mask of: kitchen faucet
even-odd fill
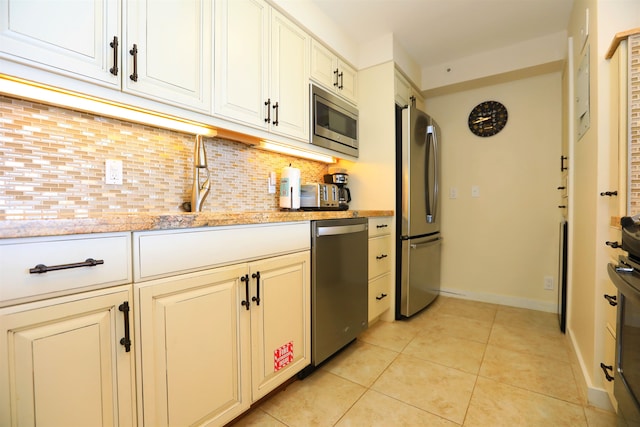
[[[196,135],[194,151],[194,176],[191,201],[191,212],[198,212],[202,210],[202,206],[209,192],[211,183],[210,182],[205,147],[202,135]],[[201,174],[203,174],[205,179],[201,185]]]

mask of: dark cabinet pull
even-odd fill
[[[343,78],[344,72],[340,72],[338,75],[339,79],[340,79],[340,83],[339,84],[338,89],[342,90],[343,88]]]
[[[118,307],[119,311],[123,312],[124,318],[124,330],[125,336],[120,339],[120,344],[124,346],[126,352],[130,352],[131,345],[130,332],[129,313],[130,309],[129,305],[127,301],[125,301]]]
[[[250,309],[249,292],[249,276],[248,274],[246,275],[241,277],[240,280],[245,283],[245,287],[246,299],[241,302],[241,305],[246,307],[246,311]]]
[[[603,296],[608,302],[611,306],[617,306],[617,296],[614,295],[614,296],[606,294],[603,295]]]
[[[565,170],[568,170],[568,166],[567,168],[564,163],[568,158],[567,156],[561,156],[561,172]]]
[[[383,293],[382,292],[380,296],[376,296],[376,300],[381,300],[389,295],[386,295],[388,294]]]
[[[119,46],[118,37],[114,35],[112,42],[110,42],[110,46],[113,50],[113,67],[109,69],[110,73],[115,76],[119,75],[118,74],[118,44]]]
[[[49,271],[54,271],[68,269],[83,267],[92,267],[97,265],[104,264],[104,260],[97,260],[89,258],[83,262],[51,266],[47,266],[43,264],[39,264],[29,270],[29,274],[40,274],[45,273]]]
[[[389,255],[385,254],[380,254],[382,255],[376,256],[376,259],[379,260],[386,258]]]
[[[565,205],[557,205],[559,206],[557,207],[563,209],[568,207]]]
[[[606,241],[606,245],[611,247],[614,248],[619,248],[622,246],[616,241]]]
[[[600,196],[617,196],[618,192],[616,191],[607,191],[606,192],[602,192],[601,191]]]
[[[252,301],[256,302],[257,305],[260,305],[260,272],[257,272],[252,274],[252,278],[256,279],[256,296],[252,297]]]
[[[278,126],[279,122],[279,105],[276,101],[273,107],[273,108],[275,111],[275,120],[273,121],[273,125],[276,126]]]
[[[137,44],[133,44],[133,48],[128,52],[133,56],[133,72],[134,73],[129,76],[132,81],[136,82],[138,81],[137,64],[137,55],[138,53]]]
[[[606,380],[610,382],[614,380],[614,377],[610,375],[608,371],[613,371],[613,366],[609,365],[605,365],[604,363],[600,363],[600,366],[604,373]]]
[[[384,228],[388,227],[388,224],[380,224],[376,225],[376,228]]]
[[[270,123],[271,119],[271,107],[270,109],[271,104],[270,97],[264,104],[266,107],[267,113],[267,117],[263,120],[267,123]]]
[[[332,84],[336,87],[338,87],[339,74],[339,70],[337,67],[334,72],[335,80],[334,84]]]
[[[567,188],[564,186],[560,186],[556,188],[559,190],[563,190]]]

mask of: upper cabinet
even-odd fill
[[[301,29],[262,0],[216,0],[215,5],[214,114],[275,133],[307,141],[309,137],[309,36]]]
[[[424,111],[424,100],[420,93],[416,90],[408,80],[396,70],[394,82],[395,90],[395,100],[398,105],[405,106],[411,104]]]
[[[127,13],[125,43],[121,48],[124,59],[123,90],[129,93],[203,112],[209,112],[211,103],[211,67],[213,46],[211,25],[213,19],[211,2],[207,0],[126,0]]]
[[[311,77],[327,89],[336,93],[356,104],[357,104],[357,71],[352,67],[345,63],[328,49],[314,39],[311,46]]]
[[[120,73],[118,68],[120,52],[119,47],[121,29],[120,22],[120,0],[99,0],[82,2],[62,0],[42,0],[36,1],[0,0],[0,57],[14,61],[31,65],[75,78],[115,88],[120,88]]]
[[[165,103],[202,112],[210,112],[211,97],[212,9],[210,2],[205,0],[184,1],[178,0],[126,0],[122,3],[118,0],[73,1],[61,0],[35,0],[27,2],[16,0],[0,0],[0,57],[6,59],[77,79],[101,85]],[[127,12],[123,21],[122,7]]]

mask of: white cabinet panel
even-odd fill
[[[357,70],[350,66],[344,62],[318,41],[314,39],[311,46],[311,66],[310,73],[312,78],[323,86],[328,90],[337,94],[345,98],[355,104],[357,104]]]
[[[211,2],[206,0],[128,0],[125,46],[125,71],[123,79],[123,87],[126,92],[158,100],[191,109],[209,112],[211,105],[211,66],[213,45],[211,24],[213,19]],[[136,51],[132,53],[134,46]]]
[[[109,71],[114,65],[114,51],[110,44],[115,37],[120,37],[120,1],[111,0],[78,1],[58,0],[36,1],[12,0],[0,0],[0,57],[99,84],[119,88],[120,84],[120,73],[115,74]],[[115,54],[119,64],[120,53],[117,49]]]

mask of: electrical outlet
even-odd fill
[[[547,290],[553,290],[554,288],[554,278],[551,276],[545,276],[544,279],[544,289]]]
[[[476,197],[474,198],[480,197],[480,189],[478,185],[473,185],[471,191],[471,192],[472,197]]]
[[[105,183],[108,184],[123,185],[123,164],[122,160],[109,159],[105,161]]]
[[[451,187],[449,191],[449,198],[452,199],[456,199],[458,196],[458,189],[455,187]]]

